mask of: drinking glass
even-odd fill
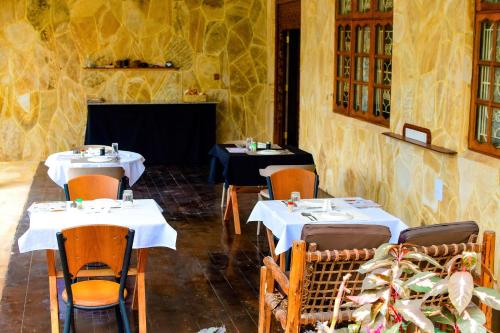
[[[252,145],[253,143],[253,139],[252,137],[248,137],[247,139],[246,137],[246,148],[248,151],[251,150]]]
[[[330,213],[333,212],[333,206],[332,208],[334,201],[330,199],[325,199],[324,203],[323,204],[323,211]]]
[[[291,200],[296,206],[299,201],[300,201],[301,197],[300,192],[297,192],[293,191],[295,192],[291,192]]]
[[[112,143],[112,147],[113,153],[116,157],[117,156],[119,155],[118,143]]]
[[[125,207],[129,207],[133,206],[133,191],[131,190],[125,190],[123,193],[122,202],[122,206]]]

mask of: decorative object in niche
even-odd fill
[[[185,91],[183,97],[183,101],[186,102],[206,102],[207,100],[207,95],[204,93],[195,88],[190,88]]]

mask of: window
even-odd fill
[[[477,0],[476,5],[476,12],[474,58],[472,90],[472,98],[469,131],[469,148],[473,150],[494,156],[500,157],[500,0]]]
[[[389,126],[391,103],[392,57],[393,32],[392,23],[392,12],[393,0],[338,0],[336,11],[335,84],[335,92],[334,111],[340,113],[384,126]]]

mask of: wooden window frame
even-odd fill
[[[473,73],[472,78],[471,105],[470,114],[468,143],[471,150],[488,155],[493,157],[500,158],[500,149],[494,147],[491,141],[491,135],[493,120],[493,108],[500,109],[500,102],[494,102],[495,68],[500,68],[500,61],[496,61],[496,48],[494,44],[490,61],[480,60],[481,38],[481,26],[482,22],[487,21],[496,22],[500,26],[500,4],[485,3],[481,0],[476,0],[476,11],[474,29]],[[478,105],[483,105],[488,108],[487,137],[488,141],[484,144],[476,140],[477,110]],[[490,75],[489,100],[483,100],[478,97],[479,81],[479,66],[487,66],[490,70],[489,77]],[[494,28],[492,37],[493,43],[496,43],[497,28]]]
[[[344,15],[340,14],[340,9],[341,1],[336,1],[335,17],[336,17],[335,27],[334,64],[334,90],[333,111],[337,113],[385,127],[389,127],[390,123],[390,115],[387,119],[381,114],[377,116],[373,115],[374,107],[375,89],[378,88],[391,90],[391,87],[384,84],[375,83],[375,73],[376,59],[385,59],[389,57],[377,53],[376,44],[377,38],[376,34],[378,25],[384,28],[388,25],[393,26],[393,11],[387,12],[382,12],[378,11],[378,0],[370,0],[370,10],[363,13],[357,12],[358,4],[358,0],[351,0],[351,12]],[[355,30],[359,27],[366,27],[370,27],[370,53],[356,53],[357,34]],[[354,108],[354,97],[355,85],[363,85],[368,86],[368,108],[366,112],[362,112],[360,108],[357,112]],[[368,82],[356,80],[356,61],[357,57],[369,57],[369,73]],[[346,26],[350,27],[351,38],[349,51],[341,51],[339,33],[339,28],[345,28]],[[343,74],[343,65],[339,74],[338,69],[340,56],[349,57],[350,61],[349,77],[345,78]],[[343,94],[343,88],[337,90],[337,85],[340,81],[342,87],[345,81],[348,83],[349,89],[347,108],[342,103],[343,97],[339,97],[340,104],[337,104],[338,95]]]

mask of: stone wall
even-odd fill
[[[333,113],[333,58],[335,13],[334,0],[309,0],[302,2],[301,103],[300,146],[314,154],[320,177],[320,186],[334,196],[350,196],[357,195],[372,199],[382,204],[385,209],[412,226],[460,220],[476,220],[483,230],[490,229],[500,233],[500,160],[467,150],[468,122],[471,88],[473,32],[473,0],[416,0],[394,1],[394,32],[391,131],[400,133],[405,122],[431,128],[434,143],[458,151],[458,156],[451,157],[381,136],[388,129]],[[442,202],[434,198],[434,183],[436,178],[443,179],[444,195]],[[500,253],[500,242],[497,242],[497,253]],[[495,266],[500,268],[500,255]],[[497,279],[500,274],[497,268]]]
[[[267,87],[267,67],[266,0],[3,0],[0,15],[0,160],[42,160],[50,153],[82,144],[86,119],[86,96],[103,97],[109,100],[144,101],[180,101],[185,88],[197,88],[206,92],[212,101],[218,101],[218,140],[222,141],[250,136],[263,140],[271,138],[272,129],[266,109]],[[135,59],[163,65],[169,59],[179,67],[179,71],[117,70],[100,71],[83,69],[87,61],[99,64],[105,64],[126,58]],[[220,80],[214,80],[214,74],[220,74]]]

